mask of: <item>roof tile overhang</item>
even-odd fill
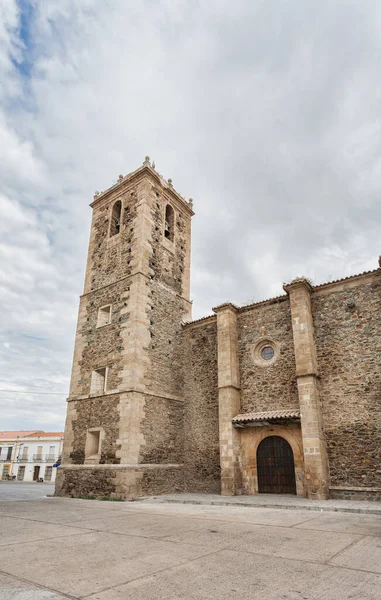
[[[237,427],[254,426],[260,426],[274,424],[280,424],[294,422],[300,422],[300,413],[299,409],[286,409],[282,410],[276,410],[268,411],[243,413],[238,415],[232,419],[233,425]]]

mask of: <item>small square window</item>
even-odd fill
[[[99,308],[98,312],[97,327],[101,327],[105,325],[107,325],[111,323],[111,305],[107,305],[100,308]]]
[[[103,394],[106,390],[107,378],[107,367],[103,367],[95,370],[92,373],[91,382],[90,395],[99,395]]]

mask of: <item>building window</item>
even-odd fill
[[[9,465],[5,465],[3,466],[2,475],[2,480],[6,480],[8,479],[9,471]]]
[[[254,362],[257,366],[264,367],[271,367],[278,359],[280,355],[280,344],[266,338],[261,338],[263,339],[258,340],[255,346],[252,351]]]
[[[274,356],[274,351],[273,347],[269,346],[265,346],[262,350],[261,353],[262,358],[265,360],[271,360]]]
[[[44,477],[45,481],[51,481],[52,477],[52,466],[48,466],[45,468],[45,472]]]
[[[90,395],[99,395],[103,394],[106,390],[107,378],[107,367],[103,367],[95,370],[92,373],[91,382]]]
[[[97,327],[101,327],[105,325],[107,325],[111,323],[111,305],[107,305],[100,308],[99,308],[98,312]]]
[[[109,236],[111,237],[118,234],[120,232],[121,222],[121,213],[122,205],[120,200],[119,200],[113,205],[112,210],[111,217],[110,232]]]
[[[35,461],[42,462],[42,458],[43,458],[42,454],[43,448],[42,446],[38,446],[37,449],[37,453],[33,455],[33,460]]]
[[[172,242],[174,241],[174,211],[171,205],[167,204],[165,211],[165,225],[164,232],[165,238]]]
[[[17,480],[22,481],[24,480],[25,472],[25,466],[19,466],[17,474]]]
[[[11,460],[12,454],[12,447],[8,447],[7,451],[7,455],[6,460]]]
[[[55,446],[50,446],[49,451],[49,453],[45,456],[45,460],[50,462],[54,462],[55,458]]]

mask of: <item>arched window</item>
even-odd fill
[[[119,200],[113,205],[111,217],[110,232],[110,237],[114,236],[120,232],[121,220],[121,210],[122,206],[120,200]]]
[[[164,232],[165,238],[166,238],[172,242],[174,241],[174,211],[171,205],[168,204],[166,207],[165,214],[165,225]]]

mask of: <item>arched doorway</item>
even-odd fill
[[[289,443],[282,436],[268,436],[262,440],[257,449],[257,461],[258,489],[259,493],[296,494],[296,485],[294,459],[292,449]]]

